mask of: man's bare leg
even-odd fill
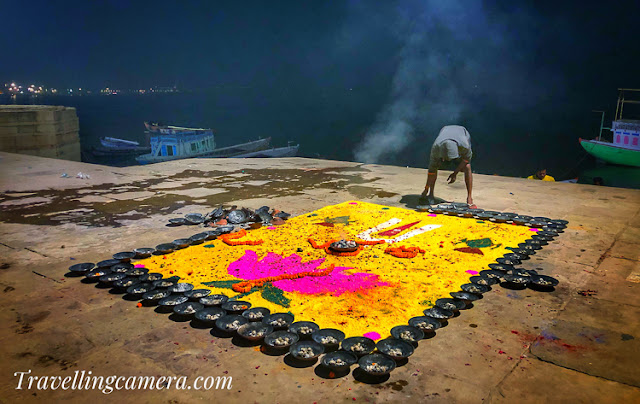
[[[472,192],[473,181],[472,176],[472,172],[470,163],[468,163],[465,167],[465,181],[467,192],[467,204],[472,205],[473,205]]]

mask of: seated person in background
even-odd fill
[[[526,178],[529,179],[535,180],[550,181],[555,181],[555,180],[552,176],[547,175],[546,168],[542,168],[538,170],[537,170],[535,174],[528,177]]]

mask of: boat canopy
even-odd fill
[[[197,155],[203,153],[210,152],[215,149],[214,134],[210,131],[206,131],[200,133],[186,132],[171,134],[162,134],[150,137],[151,154],[155,156],[182,156],[187,157]]]

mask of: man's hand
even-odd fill
[[[431,205],[435,205],[435,199],[433,195],[429,195],[429,188],[425,188],[421,195],[419,199],[419,203],[423,204],[424,203]]]
[[[458,173],[462,171],[467,169],[467,167],[471,167],[469,165],[469,161],[465,159],[461,159],[460,162],[457,167],[453,172],[448,178],[448,184],[452,184],[456,181],[456,177]]]

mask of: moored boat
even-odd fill
[[[594,140],[579,139],[583,148],[590,154],[599,159],[611,164],[640,167],[640,149],[633,149],[617,145],[609,142],[605,142]]]
[[[295,145],[289,145],[285,147],[265,149],[263,150],[240,154],[232,157],[241,158],[263,158],[286,157],[293,157],[297,155],[299,148],[299,144]]]
[[[244,143],[230,146],[222,148],[215,149],[211,152],[199,157],[210,158],[223,158],[234,157],[240,154],[252,152],[265,149],[269,147],[271,139],[270,137],[264,139],[260,139]]]
[[[105,152],[137,152],[142,153],[151,151],[149,146],[141,146],[138,142],[134,141],[110,137],[100,137],[101,148],[95,148],[102,150]]]
[[[151,152],[136,157],[136,161],[141,164],[145,164],[190,158],[228,158],[237,157],[241,158],[250,157],[288,157],[297,155],[299,145],[276,148],[270,148],[270,137],[217,149],[212,129],[179,127],[145,122],[145,126],[150,137]]]
[[[135,158],[141,164],[154,163],[202,156],[212,152],[215,148],[215,143],[213,131],[211,129],[189,128],[171,129],[167,127],[162,127],[150,133],[150,142],[151,152]],[[145,121],[145,126],[149,127]]]
[[[604,117],[604,112],[603,112],[599,136],[598,139],[588,140],[580,138],[579,142],[586,151],[597,158],[611,164],[640,167],[640,120],[631,120],[621,118],[625,103],[634,104],[640,104],[639,100],[630,100],[625,98],[625,92],[640,92],[640,89],[628,89],[620,88],[615,117],[610,128],[603,127]],[[613,142],[602,141],[602,129],[610,129],[613,134]]]
[[[183,132],[211,131],[211,129],[199,128],[193,128],[183,127],[168,125],[164,125],[157,123],[150,123],[145,121],[144,124],[148,132],[152,133],[169,134],[173,134]]]
[[[139,146],[139,142],[122,139],[110,137],[100,137],[100,141],[103,146],[107,148],[130,148]]]

